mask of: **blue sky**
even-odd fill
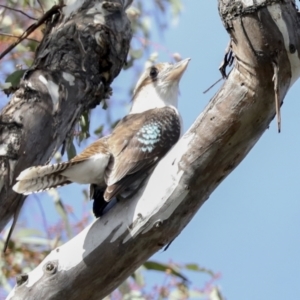
[[[300,145],[298,131],[300,124],[299,118],[300,104],[298,99],[300,84],[296,82],[285,99],[282,109],[282,133],[278,134],[276,122],[272,122],[269,128],[244,160],[222,183],[197,213],[193,219],[172,244],[168,251],[156,253],[152,259],[164,262],[173,261],[183,263],[197,263],[202,266],[220,272],[222,276],[218,283],[227,299],[233,300],[264,299],[292,299],[300,293],[300,204],[299,161]],[[220,84],[204,95],[206,89],[221,77],[218,68],[222,60],[229,38],[219,18],[216,1],[190,1],[185,1],[183,12],[176,26],[172,26],[161,35],[155,34],[152,39],[155,43],[163,44],[170,52],[179,52],[183,58],[189,57],[193,58],[181,83],[181,94],[179,107],[187,130],[219,88]],[[59,190],[62,196],[73,196],[68,202],[73,204],[73,197],[80,197],[76,205],[81,206],[82,195],[75,195],[73,187],[67,187]],[[125,71],[113,84],[117,86],[128,81]],[[170,60],[169,53],[162,51],[159,55],[159,61]],[[192,273],[188,275],[194,285],[198,284],[199,277]],[[117,112],[116,117],[126,112],[123,108]],[[47,208],[50,215],[54,214],[52,206]],[[37,211],[33,204],[29,207]],[[99,118],[104,114],[99,111]],[[32,200],[28,199],[27,207]]]

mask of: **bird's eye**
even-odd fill
[[[158,73],[158,69],[156,67],[152,67],[150,70],[150,74],[149,72],[151,78],[154,79],[157,77]]]

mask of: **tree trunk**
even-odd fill
[[[123,282],[134,270],[159,249],[178,236],[204,202],[225,177],[241,162],[268,127],[275,115],[276,99],[279,105],[278,110],[288,90],[299,76],[299,61],[300,39],[298,21],[299,16],[294,1],[290,0],[219,0],[219,11],[224,25],[231,37],[231,48],[235,57],[234,67],[221,88],[185,135],[158,165],[144,186],[132,199],[120,202],[101,218],[97,220],[77,236],[64,245],[53,250],[37,268],[28,274],[18,277],[18,283],[8,299],[101,299]]]
[[[90,0],[82,1],[78,0],[65,6],[47,23],[45,35],[36,52],[36,56],[32,66],[25,74],[17,91],[1,113],[0,120],[0,172],[1,176],[0,185],[0,229],[1,231],[14,214],[18,213],[25,199],[22,195],[16,194],[11,188],[17,175],[26,168],[34,165],[45,164],[53,155],[72,132],[76,123],[83,112],[98,105],[107,95],[110,91],[110,84],[119,73],[126,60],[131,38],[130,24],[124,10],[127,6],[123,0],[117,0],[113,2],[101,0],[94,1]]]

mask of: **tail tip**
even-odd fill
[[[20,193],[20,182],[17,182],[12,188],[16,193]]]
[[[21,183],[20,181],[16,183],[12,188],[15,192],[19,194],[28,195],[32,193],[31,191],[27,191],[22,185],[22,181]]]

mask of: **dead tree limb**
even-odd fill
[[[231,45],[235,60],[235,64],[224,84],[180,141],[159,164],[144,187],[129,201],[122,201],[100,219],[64,245],[53,250],[37,268],[28,274],[18,278],[18,283],[8,299],[101,299],[120,284],[141,264],[153,254],[177,236],[220,183],[244,158],[269,126],[275,115],[274,69],[272,64],[277,63],[277,84],[278,100],[281,104],[288,90],[299,76],[299,69],[300,34],[298,13],[292,0],[219,0],[219,10],[224,25],[233,40]]]
[[[127,57],[131,35],[130,23],[125,13],[129,1],[119,0],[109,1],[99,0],[95,1],[91,0],[67,2],[65,6],[48,21],[43,39],[36,52],[34,63],[24,75],[19,88],[1,113],[0,118],[0,230],[2,230],[12,216],[18,212],[25,198],[13,192],[11,188],[15,177],[24,169],[30,166],[46,163],[53,155],[70,134],[82,112],[99,104],[107,95],[110,91],[110,84],[119,73]]]

